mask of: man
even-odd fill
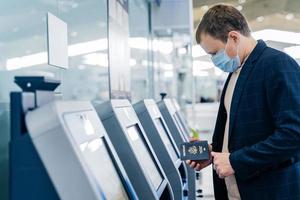
[[[199,170],[213,163],[214,172],[213,172],[215,196],[216,200],[231,199],[254,200],[269,200],[300,199],[300,164],[299,160],[300,154],[300,66],[290,57],[284,53],[269,47],[262,41],[256,41],[251,37],[251,33],[245,18],[238,10],[231,6],[223,5],[216,5],[208,10],[203,17],[196,31],[196,40],[211,57],[213,63],[222,70],[230,73],[224,87],[213,137],[211,159],[205,162],[193,161],[187,161],[195,170]]]

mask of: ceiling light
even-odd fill
[[[68,50],[68,55],[72,57],[72,56],[76,56],[81,55],[98,51],[105,50],[108,48],[107,39],[105,38],[106,39],[102,39],[85,42],[75,44],[71,45],[69,45]]]
[[[201,10],[206,11],[210,8],[206,5],[203,6],[201,6]]]
[[[257,23],[258,22],[262,22],[264,19],[264,17],[262,16],[260,16],[256,18]]]
[[[288,31],[284,31],[272,29],[265,29],[263,30],[257,31],[252,33],[252,35],[256,40],[261,39],[265,41],[272,41],[286,43],[300,45],[300,33],[292,32]]]
[[[173,44],[171,41],[159,40],[153,40],[153,51],[155,52],[159,52],[165,54],[171,54],[173,50]],[[136,37],[134,38],[130,38],[129,40],[129,44],[130,48],[138,49],[143,50],[147,50],[149,49],[148,40],[147,38],[140,37]]]
[[[240,11],[242,11],[243,7],[244,6],[239,5],[235,7],[237,8],[236,9]]]
[[[95,65],[104,67],[108,67],[108,58],[107,54],[101,53],[90,53],[92,54],[88,54],[84,56],[84,59],[83,63],[90,65]]]
[[[287,20],[291,20],[294,19],[294,14],[292,13],[290,13],[285,16],[285,17]]]
[[[24,56],[23,56],[11,58],[7,59],[6,64],[7,71],[8,70],[13,70],[25,67],[30,67],[35,65],[46,64],[48,61],[47,52],[41,52],[33,54]],[[107,39],[106,38],[102,39],[79,43],[71,45],[68,46],[68,56],[72,57],[82,55],[99,51],[104,50],[106,50],[108,45],[107,43]]]
[[[290,46],[292,47],[288,47],[284,48],[284,52],[288,54],[295,59],[300,59],[300,46]]]
[[[25,67],[30,67],[36,65],[47,63],[48,59],[47,54],[46,52],[40,52],[42,53],[38,53],[25,56],[12,58],[7,60],[6,62],[6,66],[7,70],[14,70]]]

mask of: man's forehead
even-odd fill
[[[208,34],[201,34],[201,40],[200,45],[206,52],[207,53],[214,53],[219,50],[223,48],[224,48],[225,44],[220,40],[216,39]]]

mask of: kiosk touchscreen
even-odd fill
[[[171,99],[173,103],[175,109],[177,121],[179,122],[185,133],[189,138],[190,136],[190,130],[186,121],[184,117],[182,111],[181,113],[180,107],[176,99],[174,98],[172,99]]]
[[[105,199],[115,200],[138,199],[123,167],[114,149],[98,116],[91,103],[87,102],[61,101],[55,101],[29,112],[26,117],[26,124],[35,147],[49,175],[60,198],[64,200],[80,200],[84,199],[95,200],[107,200]]]
[[[156,102],[152,99],[146,99],[148,100],[143,100],[135,104],[134,108],[142,125],[149,140],[164,170],[172,188],[174,194],[174,198],[179,200],[188,198],[187,193],[188,195],[187,180],[186,181],[187,174],[186,167],[179,157],[179,152],[177,148],[176,144],[172,137],[158,108]]]
[[[133,108],[128,100],[112,100],[102,104],[95,103],[94,105],[113,144],[128,175],[130,180],[140,199],[146,200],[163,199],[168,200],[174,198],[173,193],[165,174],[148,140]]]
[[[179,119],[176,113],[176,110],[173,103],[171,99],[166,99],[159,101],[157,104],[162,115],[166,123],[168,128],[170,131],[174,139],[178,149],[180,149],[180,145],[184,142],[188,142],[189,140],[188,136],[187,135],[184,130],[184,128],[181,124]],[[189,190],[188,195],[189,195],[189,199],[196,199],[196,175],[194,169],[193,169],[188,166],[187,165],[188,177],[188,186]]]
[[[175,107],[171,99],[166,99],[159,101],[157,104],[162,115],[175,141],[178,148],[179,150],[180,148],[180,144],[184,142],[188,142],[189,140],[188,136],[185,133],[184,127],[181,124],[178,116],[177,116]]]

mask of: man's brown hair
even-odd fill
[[[232,6],[219,4],[212,7],[205,13],[200,23],[197,28],[196,33],[196,42],[199,44],[201,41],[201,34],[207,34],[226,43],[228,38],[228,33],[231,31],[238,31],[243,35],[249,37],[251,32],[249,28],[248,24],[245,18],[236,8]]]

